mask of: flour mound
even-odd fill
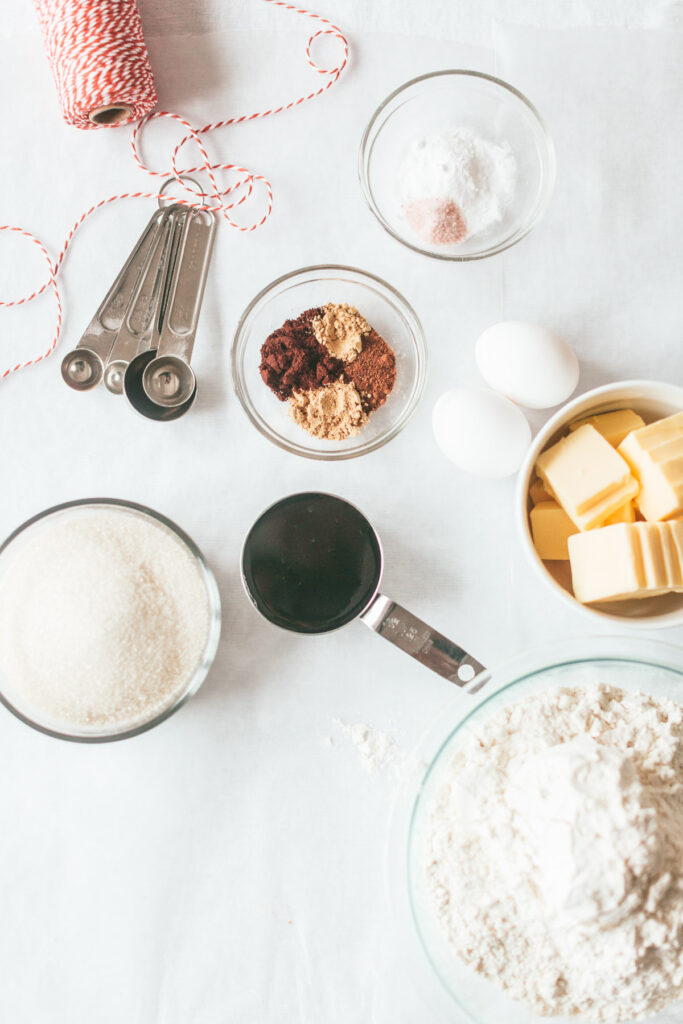
[[[683,993],[683,708],[671,701],[595,683],[587,687],[553,689],[505,707],[473,728],[450,763],[431,812],[426,865],[428,884],[438,919],[456,956],[542,1016],[576,1016],[595,1022],[627,1021],[653,1014]]]

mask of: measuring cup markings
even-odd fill
[[[378,535],[366,518],[353,505],[333,495],[316,492],[290,495],[267,509],[252,526],[244,543],[241,560],[242,580],[246,593],[260,614],[282,628],[309,634],[328,632],[341,627],[356,618],[433,671],[459,686],[464,685],[485,668],[463,649],[379,591],[383,567],[383,553]]]

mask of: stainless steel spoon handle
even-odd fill
[[[129,301],[154,241],[158,227],[166,211],[156,210],[128,258],[80,340],[77,347],[87,347],[105,358],[109,353],[109,349],[123,322]]]
[[[364,624],[436,673],[459,686],[463,686],[484,670],[484,666],[459,646],[432,628],[401,606],[382,594],[377,594],[372,603],[360,617]]]
[[[128,364],[138,353],[150,348],[155,348],[165,283],[169,266],[176,214],[180,207],[174,206],[164,210],[145,263],[131,297],[121,326],[110,352],[104,375],[105,386],[114,393],[121,394],[123,389],[123,375]]]
[[[171,355],[176,356],[189,363],[192,353],[212,251],[216,226],[216,217],[206,211],[190,211],[185,220],[164,317],[157,354],[158,358]]]

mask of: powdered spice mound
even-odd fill
[[[396,379],[396,358],[394,352],[379,334],[372,328],[364,340],[362,350],[354,360],[344,366],[344,376],[354,385],[360,395],[364,410],[369,413],[382,406],[393,389]]]
[[[408,224],[422,239],[434,245],[442,245],[457,244],[466,238],[468,234],[467,224],[460,209],[452,199],[419,199],[406,204],[404,210]]]
[[[260,374],[265,384],[284,402],[291,397],[294,391],[303,391],[328,386],[340,377],[345,363],[330,354],[316,339],[311,324],[313,319],[322,315],[323,311],[318,307],[303,312],[297,319],[287,321],[267,338],[261,348]]]
[[[324,388],[295,393],[292,398],[290,408],[290,415],[295,422],[314,437],[327,440],[342,441],[359,433],[367,420],[367,416],[363,409],[360,397],[355,387],[351,384],[339,380]]]
[[[356,308],[346,303],[332,303],[324,306],[320,315],[312,319],[312,327],[318,341],[334,356],[346,362],[352,361],[361,350],[363,343],[363,336],[369,333],[371,327]]]

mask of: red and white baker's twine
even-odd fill
[[[0,307],[15,307],[34,300],[48,290],[53,293],[56,309],[55,328],[49,348],[38,356],[0,371],[0,380],[25,367],[39,363],[55,350],[62,330],[62,306],[57,277],[67,251],[79,226],[98,209],[122,199],[160,199],[215,213],[238,231],[250,232],[264,224],[272,212],[273,196],[270,181],[237,164],[212,162],[201,138],[209,132],[287,111],[325,93],[339,79],[348,61],[348,42],[339,28],[323,17],[280,0],[264,1],[310,19],[322,26],[309,37],[306,47],[306,60],[313,70],[327,79],[322,86],[308,94],[273,108],[212,123],[196,128],[179,115],[168,112],[147,113],[134,127],[131,139],[132,156],[140,169],[155,178],[174,178],[187,197],[163,195],[158,191],[121,193],[98,201],[80,216],[71,229],[57,258],[53,261],[43,243],[29,231],[16,226],[0,224],[0,230],[15,233],[29,240],[39,249],[47,265],[48,279],[31,293],[8,300],[0,299]],[[132,120],[151,109],[156,101],[151,73],[146,73],[139,62],[148,63],[135,0],[35,0],[51,63],[60,53],[59,68],[53,70],[64,117],[80,127],[96,127],[88,120],[87,126],[80,119],[91,110],[110,103],[112,96],[134,109]],[[147,167],[139,152],[144,126],[161,117],[177,122],[185,133],[172,152],[170,169],[160,171]],[[341,62],[331,68],[320,68],[311,55],[312,44],[321,36],[331,36],[342,44]],[[231,212],[249,201],[257,187],[265,198],[265,211],[250,224],[236,223]],[[200,159],[193,167],[178,168],[179,152],[190,143],[195,143]],[[205,172],[209,182],[206,191],[194,190],[181,176]],[[127,59],[122,39],[132,48],[132,65],[140,71],[138,78],[130,75],[131,59]],[[222,172],[230,173],[233,182],[222,188],[215,174]],[[64,58],[73,52],[72,64]]]

